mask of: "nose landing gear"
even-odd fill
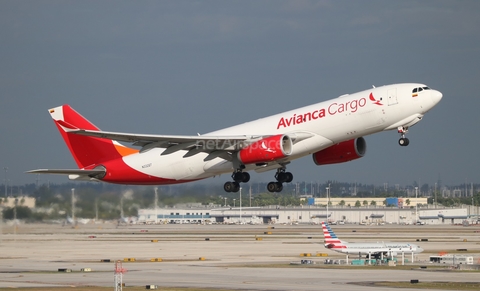
[[[401,137],[398,142],[400,146],[408,146],[409,144],[409,139],[405,137],[405,136],[408,131],[408,127],[406,127],[400,126],[402,127],[398,127],[398,132],[401,136]]]

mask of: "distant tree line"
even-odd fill
[[[86,183],[44,184],[37,187],[35,184],[27,184],[19,188],[23,194],[36,198],[36,209],[32,210],[20,204],[16,206],[16,217],[20,219],[41,221],[64,219],[72,214],[72,206],[71,195],[74,188],[75,200],[75,216],[83,218],[114,219],[120,218],[123,212],[123,217],[138,216],[138,209],[147,208],[153,208],[155,204],[155,194],[154,187],[126,186],[102,183]],[[349,197],[355,184],[330,181],[322,184],[306,183],[293,183],[285,185],[284,190],[280,193],[256,192],[266,189],[266,183],[256,183],[252,188],[254,194],[250,197],[250,185],[246,185],[242,191],[242,206],[266,206],[270,205],[285,206],[297,206],[301,204],[300,195],[311,191],[324,198],[325,194],[317,192],[329,186],[331,197]],[[198,203],[203,205],[240,206],[240,193],[225,193],[222,187],[217,185],[194,183],[190,184],[171,186],[159,186],[157,191],[158,195],[158,207],[172,207],[179,204]],[[376,203],[362,198],[367,197],[405,197],[402,191],[384,187],[368,188],[373,185],[356,184],[357,195],[358,199],[354,206],[358,207],[370,205],[375,207]],[[446,198],[437,195],[437,203],[447,207],[458,206],[462,204],[472,204],[472,197]],[[5,207],[2,214],[4,219],[14,219],[14,208]],[[473,196],[474,205],[480,205],[480,191]],[[429,204],[434,203],[434,193],[430,193]],[[363,189],[370,189],[365,191],[358,191]],[[430,189],[427,185],[426,189]]]

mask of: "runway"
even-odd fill
[[[38,224],[25,224],[18,226],[15,236],[12,227],[3,226],[0,247],[2,251],[0,259],[0,287],[90,286],[113,286],[114,272],[114,262],[120,259],[127,270],[123,277],[126,286],[144,286],[150,284],[167,287],[187,287],[220,288],[238,290],[369,290],[373,287],[349,284],[357,282],[396,281],[409,281],[414,278],[423,281],[438,281],[473,282],[478,281],[478,272],[432,271],[427,257],[443,251],[458,253],[456,249],[467,249],[468,255],[473,255],[476,263],[480,254],[480,226],[401,226],[397,225],[367,226],[351,225],[333,226],[336,233],[349,241],[407,241],[419,244],[426,250],[416,258],[417,263],[408,265],[406,269],[399,267],[358,267],[346,269],[340,269],[333,266],[326,268],[323,262],[325,258],[338,259],[345,257],[324,248],[320,225],[274,225],[272,229],[265,225],[149,225],[117,226],[113,224],[97,224],[79,225],[77,229],[69,226]],[[317,265],[291,266],[290,262],[303,260],[300,254],[309,253]],[[58,268],[72,269],[72,273],[59,273]],[[316,257],[316,253],[326,253],[329,257]],[[134,258],[136,262],[122,262],[126,258]],[[163,262],[151,262],[151,258],[161,258]],[[83,268],[91,268],[93,272],[79,272]],[[428,238],[428,242],[415,242],[421,238]],[[419,265],[426,266],[428,269],[418,270]]]

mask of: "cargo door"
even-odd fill
[[[387,93],[388,102],[388,106],[390,106],[398,104],[397,97],[397,89],[395,88],[391,89],[389,89]]]

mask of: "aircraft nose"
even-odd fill
[[[435,105],[439,103],[443,96],[443,95],[440,91],[436,90],[432,90],[431,95],[431,97]]]

